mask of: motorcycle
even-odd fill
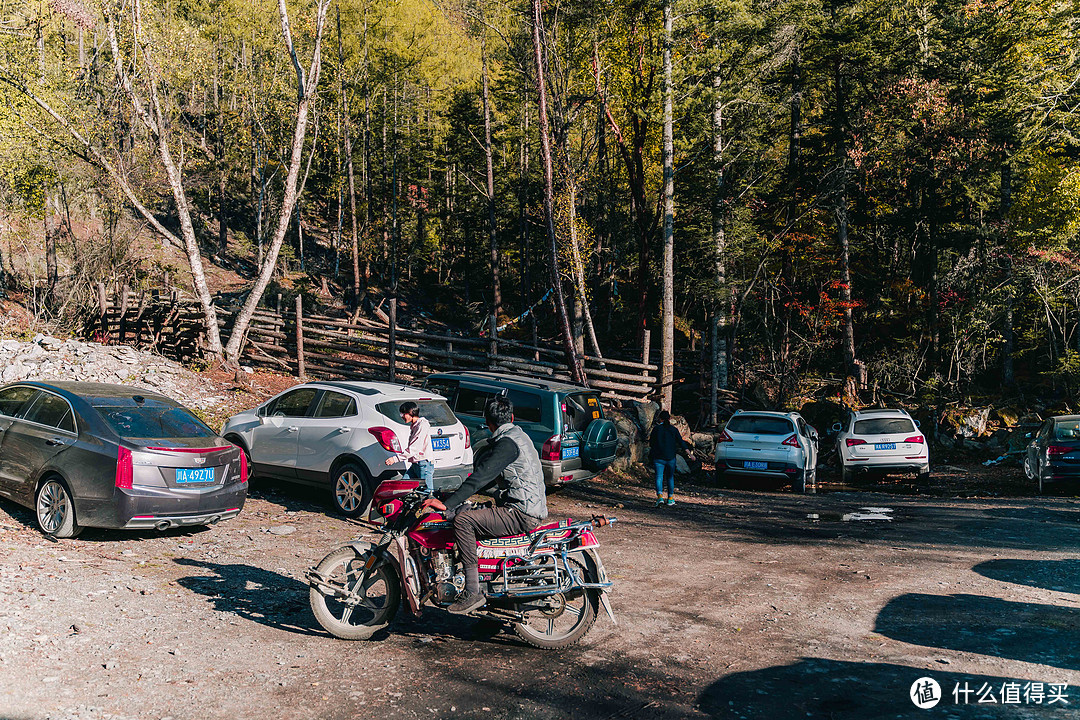
[[[384,518],[383,534],[377,544],[357,539],[333,551],[307,573],[311,608],[319,624],[336,638],[365,641],[392,622],[403,596],[411,612],[419,618],[425,605],[446,608],[463,594],[465,581],[462,565],[455,557],[452,523],[441,514],[420,508],[426,496],[418,491],[418,480],[392,480],[381,483],[374,494],[373,505]],[[570,520],[544,525],[522,535],[478,541],[479,573],[488,604],[470,615],[512,624],[513,631],[530,645],[545,649],[566,648],[580,641],[592,627],[601,606],[614,624],[615,619],[606,595],[613,583],[607,578],[593,529],[616,522],[616,518],[595,516],[591,520],[576,522]]]

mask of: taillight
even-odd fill
[[[470,434],[468,428],[464,429],[465,448],[468,449],[471,447],[471,439]]]
[[[853,438],[849,438],[845,440],[845,442],[847,447],[850,447],[860,445],[865,445],[866,441],[861,439]]]
[[[247,481],[248,477],[248,472],[247,457],[245,452],[241,449],[240,456],[240,482],[242,483]]]
[[[544,442],[540,455],[542,460],[555,461],[561,460],[561,436],[554,435]]]
[[[799,447],[798,438],[796,434],[792,434],[792,435],[785,439],[781,444],[787,446],[795,447]]]
[[[729,442],[733,442],[733,438],[728,434],[726,430],[723,430],[717,441],[718,443]]]
[[[925,441],[922,435],[915,436],[909,437],[904,440],[905,443],[910,443],[923,444]]]
[[[1051,457],[1065,455],[1074,449],[1066,446],[1050,445],[1047,449],[1047,455]]]
[[[396,433],[388,427],[372,427],[368,429],[382,447],[389,452],[398,453],[402,452]]]
[[[122,489],[132,489],[133,481],[133,463],[131,451],[121,445],[118,450],[118,454],[115,478],[115,487]]]

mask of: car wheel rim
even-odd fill
[[[335,495],[338,506],[343,510],[347,512],[355,511],[359,506],[362,500],[363,490],[360,477],[352,471],[345,471],[338,476],[335,489]]]
[[[71,503],[66,491],[59,483],[50,482],[43,487],[39,495],[37,506],[38,519],[43,529],[49,533],[55,533],[63,526],[71,510]]]

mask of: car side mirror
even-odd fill
[[[1028,440],[1032,439],[1033,435],[1033,433],[1029,432],[1025,433],[1024,432],[1023,438]]]
[[[842,431],[843,427],[841,423],[833,423],[832,428],[833,432],[837,432],[838,433]]]

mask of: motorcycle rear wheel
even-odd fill
[[[329,554],[317,566],[316,571],[330,584],[363,596],[363,603],[347,602],[314,586],[310,587],[309,598],[314,616],[321,626],[333,636],[347,640],[365,640],[389,625],[397,611],[400,601],[400,585],[397,573],[391,565],[385,563],[372,568],[362,589],[358,587],[365,563],[370,555],[366,552],[362,553],[351,547],[343,547]]]
[[[545,610],[532,610],[526,613],[525,623],[514,623],[513,628],[515,633],[526,642],[536,647],[544,649],[559,649],[569,647],[581,641],[591,628],[596,619],[599,605],[599,591],[592,589],[576,589],[563,594],[557,594],[548,599],[549,608]],[[587,577],[584,568],[577,563],[571,560],[579,577]]]

